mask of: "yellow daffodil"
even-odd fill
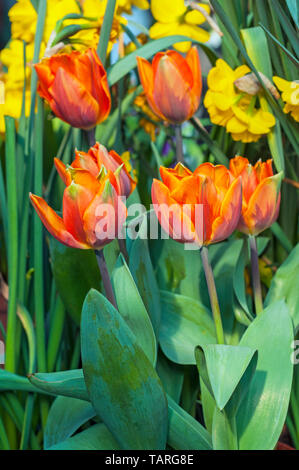
[[[67,26],[71,24],[85,25],[89,23],[94,28],[88,29],[83,29],[71,38],[76,41],[72,45],[73,48],[81,51],[87,48],[96,47],[99,40],[99,36],[107,4],[107,0],[81,0],[81,6],[85,17],[93,18],[91,20],[81,19],[68,19],[64,21],[63,26]],[[12,24],[12,38],[23,40],[28,43],[34,42],[37,19],[37,13],[32,5],[31,0],[17,0],[17,3],[10,9],[9,14],[10,20]],[[43,43],[47,46],[52,34],[56,27],[58,21],[68,14],[80,14],[80,9],[77,0],[48,0],[47,5],[47,11],[44,30]],[[126,20],[117,14],[114,18],[108,49],[108,54],[121,31],[121,23],[126,23]]]
[[[273,80],[275,84],[282,93],[282,100],[286,103],[283,109],[284,113],[290,113],[292,117],[293,117],[295,121],[299,122],[299,81],[288,81],[282,78],[275,76]]]
[[[4,115],[8,115],[17,119],[20,117],[22,108],[24,84],[24,79],[26,78],[25,111],[26,116],[29,116],[30,106],[30,92],[31,64],[33,57],[34,44],[32,43],[26,46],[26,66],[24,69],[24,46],[23,41],[12,39],[7,47],[0,52],[0,61],[7,69],[7,73],[2,74],[1,79],[4,89],[4,100],[3,104],[0,104],[0,133],[4,133],[5,129],[4,119]]]
[[[132,6],[134,6],[140,9],[144,10],[149,9],[149,4],[148,0],[118,0],[117,4],[118,10],[116,10],[120,13],[124,12],[129,14],[132,13]]]
[[[257,97],[244,92],[240,92],[235,86],[234,82],[249,73],[250,69],[245,65],[240,66],[234,70],[222,59],[218,59],[214,68],[212,68],[208,75],[208,90],[204,100],[204,104],[208,111],[212,123],[225,127],[235,141],[247,142],[256,142],[263,135],[269,133],[271,129],[275,124],[275,119],[272,114],[255,107]]]
[[[198,26],[205,22],[206,20],[203,14],[196,10],[191,10],[186,7],[184,0],[151,0],[151,9],[153,16],[157,22],[150,28],[150,36],[154,39],[172,35],[180,35],[187,36],[194,40],[205,42],[209,39],[210,36],[208,32]],[[174,44],[174,47],[181,52],[187,52],[191,46],[191,41]],[[198,3],[207,13],[210,13],[210,7],[206,4]]]

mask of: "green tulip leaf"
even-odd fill
[[[81,324],[81,351],[84,376],[90,399],[97,413],[123,449],[165,449],[167,433],[167,401],[159,378],[150,362],[142,350],[135,336],[119,313],[104,296],[95,290],[91,290],[84,301]]]
[[[149,316],[139,293],[136,285],[127,265],[122,255],[120,254],[112,274],[112,281],[118,307],[120,313],[136,337],[142,349],[152,364],[155,364],[156,360],[156,350],[157,348],[155,336]]]
[[[93,250],[81,250],[68,247],[62,244],[53,237],[50,237],[50,254],[53,274],[56,286],[67,311],[78,325],[80,322],[81,312],[83,303],[88,291],[92,288],[100,289],[101,283],[101,278],[95,255]]]
[[[44,436],[44,448],[47,449],[59,443],[64,441],[74,434],[83,424],[96,415],[96,413],[92,406],[89,402],[75,398],[66,397],[62,396],[58,396],[52,404],[47,420]]]
[[[299,306],[298,283],[299,261],[299,244],[297,244],[282,265],[278,269],[273,278],[264,304],[267,306],[280,299],[284,299],[287,305],[294,324],[295,334],[298,330],[299,326]]]
[[[102,423],[98,423],[83,431],[70,438],[56,444],[49,448],[48,450],[119,450],[121,449],[119,445],[105,425]]]
[[[278,440],[285,421],[289,404],[289,400],[292,383],[293,367],[290,355],[290,350],[293,339],[293,327],[286,304],[282,300],[269,305],[254,321],[253,321],[244,334],[240,342],[240,347],[247,347],[258,351],[258,359],[256,369],[246,394],[238,411],[236,420],[239,445],[240,450],[270,450],[274,448]]]
[[[159,340],[162,350],[167,357],[172,361],[178,364],[195,364],[194,349],[199,343],[202,346],[215,342],[215,330],[213,321],[210,313],[205,306],[193,299],[188,297],[163,291],[161,293],[162,315]]]

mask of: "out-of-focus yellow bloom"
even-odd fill
[[[81,51],[91,47],[96,48],[97,45],[107,3],[107,0],[81,0],[81,4],[84,16],[94,18],[94,21],[83,19],[69,19],[64,21],[63,26],[74,24],[85,25],[90,22],[95,28],[83,30],[71,37],[79,42],[72,44],[73,48]],[[12,24],[12,38],[23,40],[28,43],[33,42],[36,28],[37,18],[37,13],[32,5],[31,0],[17,0],[17,3],[10,9],[9,14],[10,20]],[[55,28],[58,21],[68,14],[80,14],[80,9],[77,0],[48,0],[44,31],[43,42],[47,44]],[[126,23],[126,20],[117,14],[114,18],[108,49],[108,54],[121,31],[121,23]]]
[[[196,10],[191,10],[186,7],[184,0],[151,0],[151,10],[154,17],[157,22],[150,28],[150,36],[154,39],[172,35],[180,35],[187,36],[197,41],[206,42],[210,36],[208,32],[198,26],[204,23],[206,20],[203,14]],[[191,46],[191,42],[174,43],[174,47],[181,52],[187,52]],[[210,11],[210,7],[206,4],[198,3],[209,15]]]
[[[26,66],[24,71],[24,46],[22,41],[18,40],[12,40],[7,48],[3,49],[0,53],[0,62],[8,69],[7,73],[3,73],[0,79],[4,84],[4,103],[0,105],[0,133],[4,133],[5,130],[4,115],[9,115],[16,119],[20,117],[23,99],[24,79],[26,78],[25,111],[26,116],[29,116],[30,106],[30,87],[31,69],[30,64],[33,58],[33,51],[34,47],[33,43],[26,46]]]
[[[271,113],[264,111],[260,108],[255,108],[257,96],[253,96],[246,93],[238,91],[234,84],[236,80],[246,75],[250,70],[245,64],[233,70],[224,60],[219,59],[209,73],[208,78],[208,90],[204,100],[204,104],[209,113],[212,123],[225,127],[234,140],[245,142],[245,143],[258,141],[263,134],[267,134],[275,124],[275,118]]]
[[[137,48],[134,42],[132,41],[126,45],[125,48],[125,55],[127,55],[136,50]],[[140,33],[136,38],[139,42],[139,43],[143,45],[147,43],[148,39],[149,39],[147,35],[143,33]]]
[[[137,184],[138,179],[137,178],[137,170],[133,168],[131,164],[130,153],[129,151],[126,151],[121,154],[121,159],[123,160],[125,167],[127,171],[130,175],[133,175],[133,178]]]
[[[140,9],[144,10],[149,9],[149,4],[148,0],[118,0],[117,4],[118,10],[116,10],[120,13],[124,12],[130,14],[132,11],[132,6],[134,6]]]
[[[275,76],[273,80],[275,84],[282,93],[281,97],[286,104],[283,109],[284,113],[290,113],[292,117],[293,117],[295,121],[299,122],[299,81],[288,81],[282,78]]]
[[[144,129],[150,136],[152,141],[155,141],[156,137],[156,131],[157,127],[154,122],[159,122],[160,118],[152,111],[148,104],[147,99],[145,95],[145,92],[143,92],[135,98],[134,103],[149,119],[145,118],[147,117],[142,117],[139,122],[140,126],[144,128]]]

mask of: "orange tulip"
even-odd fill
[[[199,57],[196,47],[192,47],[185,58],[176,51],[170,50],[164,53],[160,52],[156,54],[151,65],[145,58],[137,57],[137,61],[139,74],[148,102],[153,111],[163,120],[168,121],[173,124],[179,124],[191,118],[197,110],[199,106],[202,88],[202,84],[201,69]]]
[[[71,165],[72,168],[83,169],[89,171],[96,179],[100,172],[102,167],[102,166],[114,173],[118,186],[118,191],[120,195],[128,197],[135,188],[136,187],[136,183],[129,174],[121,157],[113,150],[109,152],[105,147],[97,142],[94,146],[89,149],[88,153],[76,150],[75,155],[75,159]],[[61,161],[54,159],[57,170],[63,179],[70,179],[70,174],[65,171],[65,166]]]
[[[125,205],[120,197],[120,173],[122,167],[118,168],[115,173],[103,166],[96,172],[97,163],[93,153],[95,149],[93,148],[88,153],[78,152],[72,166],[67,167],[59,160],[55,158],[55,165],[59,174],[66,185],[63,198],[63,215],[62,219],[41,197],[30,194],[31,201],[42,222],[50,233],[63,244],[71,247],[85,249],[101,249],[108,243],[116,238],[118,231],[125,221],[127,212]]]
[[[47,100],[51,108],[55,115],[72,126],[87,130],[92,128],[107,118],[109,114],[111,106],[111,101],[106,72],[94,49],[89,49],[84,53],[74,51],[69,54],[60,54],[44,59],[38,64],[34,65],[39,79],[38,92],[41,97]]]
[[[164,231],[176,240],[182,243],[195,243],[199,246],[207,245],[221,241],[229,237],[236,227],[240,217],[242,202],[241,178],[235,179],[227,168],[222,165],[215,166],[210,163],[205,163],[199,166],[193,173],[180,163],[173,169],[160,167],[161,181],[155,179],[152,186],[152,199],[157,216]]]
[[[253,167],[245,157],[238,156],[230,160],[230,171],[236,177],[242,177],[243,198],[242,207],[242,213],[239,221],[238,228],[241,232],[252,235],[256,235],[272,225],[276,220],[278,216],[280,204],[280,188],[282,177],[282,172],[273,176],[272,162],[271,158],[265,162],[258,161]]]

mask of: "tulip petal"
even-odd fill
[[[139,75],[141,83],[144,89],[145,94],[149,105],[152,108],[153,112],[163,120],[165,120],[165,116],[161,113],[159,109],[156,105],[154,101],[153,95],[154,81],[153,69],[151,64],[145,59],[141,57],[136,57]]]
[[[54,158],[54,163],[57,171],[59,175],[67,187],[71,182],[71,176],[69,172],[68,172],[64,163],[60,160],[56,158]]]
[[[80,82],[72,75],[71,75],[63,69],[59,68],[56,74],[54,82],[49,91],[53,97],[54,101],[50,103],[53,111],[59,118],[67,122],[72,126],[84,129],[89,129],[95,126],[98,122],[99,110],[99,106],[97,102]]]
[[[65,226],[63,219],[57,215],[55,211],[41,198],[30,193],[30,198],[33,205],[36,211],[42,222],[50,233],[59,241],[64,244],[70,247],[84,249],[90,249],[90,246],[77,240],[72,234],[68,232]]]
[[[66,229],[78,240],[83,243],[88,243],[87,240],[83,225],[83,219],[84,213],[86,209],[93,199],[95,194],[87,188],[75,183],[73,180],[72,183],[65,189],[63,197],[63,218],[65,225]]]
[[[100,169],[98,166],[96,156],[94,155],[93,148],[91,148],[88,153],[81,151],[76,150],[75,155],[75,160],[71,163],[72,168],[81,168],[88,171],[95,177],[97,177],[99,173]]]
[[[277,205],[278,207],[280,201],[279,194],[282,177],[282,172],[271,177],[264,179],[257,187],[251,197],[246,211],[243,215],[243,220],[241,220],[240,230],[244,228],[244,223],[247,228],[247,232],[255,236],[267,228],[271,226],[278,214]]]
[[[44,60],[44,61],[34,65],[37,75],[39,79],[38,85],[38,89],[37,90],[40,96],[50,102],[52,101],[52,97],[50,93],[49,94],[49,89],[53,82],[55,77],[54,76],[48,64],[48,60]]]
[[[208,243],[214,243],[222,241],[229,237],[236,228],[239,221],[242,207],[242,184],[241,177],[238,177],[232,184],[228,190],[221,205],[220,216],[215,219],[212,226],[212,232],[208,241]]]
[[[153,181],[151,194],[154,208],[156,215],[163,229],[170,237],[179,242],[184,243],[196,243],[201,246],[201,242],[198,237],[193,223],[187,212],[184,212],[183,207],[174,200],[171,196],[169,190],[161,181],[154,179]]]
[[[186,167],[182,164],[178,163],[175,168],[168,168],[161,166],[160,169],[160,174],[163,182],[169,189],[171,193],[175,188],[177,184],[181,179],[186,177],[192,175],[192,172]]]
[[[84,228],[89,244],[93,246],[94,249],[99,249],[116,238],[125,221],[127,213],[126,206],[109,180],[108,178],[103,184],[94,199],[85,212],[83,218]],[[105,185],[109,184],[109,191],[104,194],[105,190]]]
[[[153,98],[161,113],[171,122],[175,124],[179,124],[188,119],[194,110],[191,95],[191,90],[190,85],[171,58],[166,53],[160,58],[154,78],[154,83]]]
[[[199,105],[202,89],[202,77],[200,61],[198,51],[196,47],[192,47],[188,52],[186,57],[186,61],[188,64],[192,73],[193,77],[193,81],[192,92],[194,96],[197,103],[197,108]]]

